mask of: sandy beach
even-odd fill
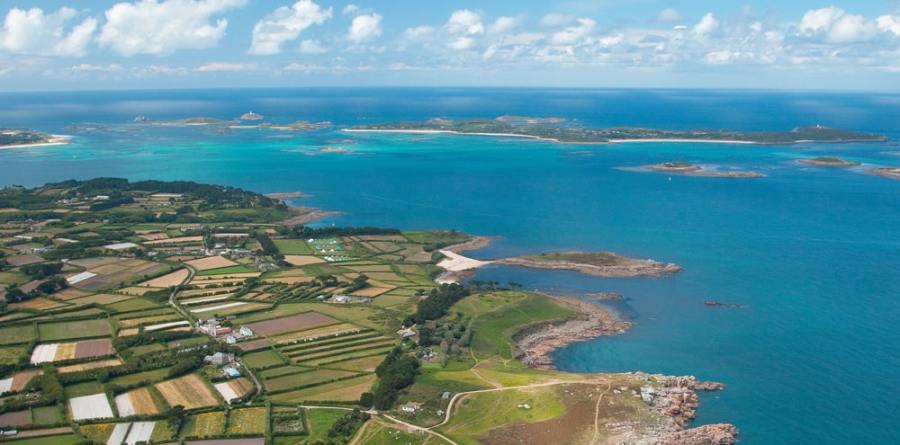
[[[58,146],[62,145],[66,145],[71,142],[72,136],[64,135],[50,135],[52,136],[49,141],[45,142],[29,144],[19,144],[0,146],[0,150],[5,149],[30,148],[37,147]]]

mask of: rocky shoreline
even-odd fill
[[[631,391],[645,403],[658,420],[651,428],[637,424],[621,424],[622,432],[616,439],[616,443],[627,443],[639,445],[731,445],[735,443],[738,432],[734,425],[725,423],[705,425],[689,428],[689,423],[695,418],[699,402],[698,391],[717,391],[726,388],[723,383],[702,381],[693,376],[669,376],[657,374],[631,373],[647,382],[637,391]],[[551,355],[553,351],[573,343],[592,339],[600,336],[621,334],[633,325],[629,322],[619,320],[609,311],[594,304],[570,297],[548,296],[577,312],[577,316],[564,321],[533,326],[525,329],[514,336],[523,363],[532,368],[542,370],[555,370]],[[629,390],[627,387],[611,389],[616,395]]]
[[[622,333],[632,326],[631,322],[619,320],[613,313],[599,306],[571,297],[562,297],[546,295],[563,305],[575,311],[578,315],[570,319],[555,323],[545,324],[529,327],[513,336],[520,351],[520,359],[527,365],[535,369],[548,370],[556,369],[550,354],[556,350],[576,342],[585,341],[604,335],[616,335]]]
[[[734,425],[725,423],[704,425],[692,428],[686,426],[694,419],[699,405],[698,391],[717,391],[725,388],[721,383],[700,381],[693,376],[671,376],[635,373],[643,378],[648,384],[641,387],[638,395],[657,417],[663,421],[651,430],[640,431],[634,441],[626,442],[644,445],[728,445],[736,443],[737,429]]]
[[[807,165],[823,167],[852,167],[860,165],[860,162],[850,161],[836,157],[817,157],[819,158],[801,159],[796,162]]]

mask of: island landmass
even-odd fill
[[[764,177],[761,173],[753,171],[720,170],[706,166],[683,162],[667,162],[643,167],[646,171],[676,174],[674,175],[705,177],[730,178],[750,178],[750,179]]]
[[[900,167],[881,167],[868,170],[869,173],[887,178],[896,180],[900,180]]]
[[[886,136],[817,126],[796,128],[790,131],[681,130],[672,130],[620,127],[600,129],[548,124],[548,122],[559,122],[557,117],[547,121],[536,118],[504,117],[494,119],[454,121],[445,119],[432,119],[422,122],[396,122],[352,127],[343,130],[347,132],[367,132],[429,134],[451,134],[526,138],[566,144],[599,144],[641,142],[699,142],[745,144],[784,144],[862,142],[881,142],[887,140]]]
[[[860,162],[846,160],[842,158],[833,156],[823,156],[814,158],[797,160],[799,161],[796,162],[808,165],[824,167],[850,167],[859,166]]]
[[[55,146],[68,144],[71,140],[71,136],[59,135],[51,135],[33,130],[20,128],[0,128],[0,149],[24,148],[46,146]]]

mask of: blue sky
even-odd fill
[[[775,1],[771,0],[668,1],[646,0],[578,0],[557,2],[528,0],[454,1],[203,0],[63,0],[45,1],[3,0],[0,4],[0,91],[27,90],[299,86],[415,86],[445,85],[587,87],[742,88],[871,90],[900,90],[900,0]]]

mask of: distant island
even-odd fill
[[[51,135],[28,129],[12,128],[0,128],[0,149],[19,148],[42,146],[64,145],[70,142],[71,137],[60,135]]]
[[[830,156],[825,156],[808,159],[802,159],[797,161],[797,162],[808,165],[826,167],[851,167],[860,165],[860,162],[850,161],[838,157]]]
[[[869,173],[891,179],[900,180],[900,167],[884,167],[880,168],[869,169]]]
[[[455,121],[444,119],[433,119],[422,122],[395,122],[353,127],[343,130],[349,132],[372,132],[421,134],[438,133],[506,137],[516,137],[571,144],[597,144],[639,142],[696,142],[754,144],[839,143],[844,142],[876,142],[888,140],[882,135],[836,129],[820,126],[797,128],[790,131],[769,131],[749,132],[729,130],[670,130],[624,127],[597,129],[549,124],[561,122],[560,118],[544,119],[509,116],[502,116],[494,119]]]
[[[253,112],[248,112],[239,117],[237,120],[225,120],[209,117],[193,117],[167,121],[153,122],[148,118],[144,116],[139,116],[135,118],[134,123],[145,124],[152,124],[162,126],[178,127],[211,126],[234,129],[267,129],[285,131],[310,131],[329,127],[333,125],[330,121],[314,122],[299,120],[291,123],[283,124],[272,123],[263,121],[264,116]]]
[[[664,163],[656,164],[644,167],[645,170],[653,172],[661,172],[686,176],[710,177],[729,178],[759,178],[764,176],[762,174],[754,171],[742,171],[730,170],[721,171],[705,166],[684,162],[668,162]]]

